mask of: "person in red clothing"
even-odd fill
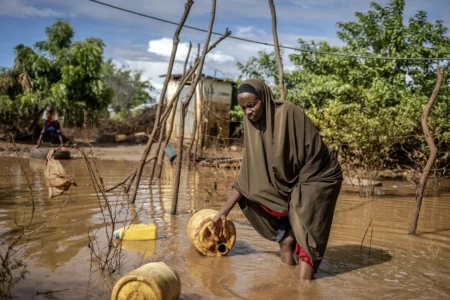
[[[59,122],[58,119],[58,115],[53,105],[47,105],[47,106],[43,114],[42,118],[44,121],[44,125],[37,143],[34,148],[39,148],[43,138],[46,133],[51,132],[55,132],[58,136],[62,149],[63,147],[63,140]]]
[[[212,221],[217,235],[222,238],[226,233],[227,215],[237,202],[250,223],[262,237],[279,243],[281,261],[290,265],[298,265],[300,280],[312,280],[324,256],[330,233],[335,207],[342,183],[342,169],[335,156],[324,143],[317,128],[302,110],[290,102],[275,99],[269,86],[260,80],[250,79],[243,82],[238,89],[238,101],[245,114],[244,123],[244,155],[239,175],[234,183],[229,197]]]

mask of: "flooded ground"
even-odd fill
[[[182,280],[182,299],[420,299],[440,299],[450,297],[450,186],[446,181],[438,197],[430,195],[424,199],[417,237],[408,236],[407,231],[414,204],[414,187],[406,182],[384,181],[382,187],[376,190],[377,196],[371,199],[361,199],[346,186],[339,198],[328,248],[316,280],[301,284],[296,280],[296,268],[285,266],[280,262],[277,245],[261,238],[248,223],[237,207],[230,215],[237,228],[237,243],[228,256],[220,258],[202,257],[190,246],[186,234],[187,221],[194,212],[204,208],[218,209],[227,194],[236,172],[205,168],[183,173],[180,191],[179,216],[170,216],[172,183],[170,175],[148,190],[148,184],[144,184],[135,205],[126,206],[113,192],[108,196],[121,208],[120,221],[136,217],[138,222],[153,222],[158,225],[159,240],[125,244],[123,269],[109,277],[101,276],[95,266],[91,267],[91,254],[87,237],[89,228],[98,229],[97,237],[101,246],[105,245],[104,221],[83,160],[63,161],[67,172],[73,174],[78,184],[67,197],[62,196],[49,201],[43,171],[43,160],[23,160],[24,170],[32,184],[36,207],[33,229],[38,228],[57,214],[66,200],[67,202],[55,219],[43,228],[29,235],[29,240],[20,253],[30,273],[13,288],[13,295],[19,299],[47,299],[42,292],[55,291],[53,299],[109,299],[111,288],[121,275],[147,262],[162,261],[176,269]],[[25,175],[18,161],[12,158],[0,157],[0,241],[8,243],[17,232],[15,217],[20,224],[26,221],[31,211],[31,199]],[[106,185],[111,186],[123,179],[133,168],[136,163],[123,161],[102,161],[99,166]],[[172,174],[170,164],[164,172],[168,175]]]

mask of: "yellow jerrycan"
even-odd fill
[[[194,214],[189,220],[187,228],[187,233],[190,243],[202,254],[206,256],[223,256],[227,255],[234,245],[236,240],[236,232],[234,224],[232,221],[227,220],[227,224],[226,237],[217,238],[212,226],[213,225],[212,221],[214,217],[218,212],[217,210],[209,209],[203,209]]]
[[[152,262],[144,265],[124,275],[115,285],[112,291],[111,300],[126,300],[130,299],[149,300],[178,300],[181,293],[181,285],[179,275],[163,262]]]
[[[148,224],[131,224],[119,229],[114,231],[114,238],[124,240],[155,240],[157,237],[157,228],[155,224],[150,223]]]
[[[127,140],[128,139],[127,135],[121,134],[117,134],[119,135],[115,135],[115,138],[116,142],[123,142]]]

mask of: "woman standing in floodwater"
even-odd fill
[[[279,243],[282,262],[291,265],[299,264],[299,276],[301,280],[310,280],[317,271],[325,252],[329,236],[336,203],[342,183],[342,170],[337,160],[322,140],[316,127],[300,108],[289,102],[274,99],[270,87],[260,80],[250,79],[243,82],[238,91],[238,101],[246,116],[244,123],[244,143],[245,151],[239,175],[233,186],[230,196],[214,219],[214,226],[223,236],[227,215],[237,202],[246,217],[258,233],[265,238]]]

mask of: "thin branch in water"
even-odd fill
[[[36,291],[36,295],[46,295],[56,293],[62,292],[70,290],[71,289],[63,289],[59,290],[55,290],[43,292]]]
[[[61,212],[64,207],[65,207],[72,192],[72,190],[70,190],[69,193],[66,198],[62,205],[60,207],[58,211],[52,216],[43,224],[37,228],[34,229],[30,231],[31,230],[25,230],[25,234],[30,235],[35,233],[41,229],[45,227],[57,217]]]
[[[115,189],[119,187],[119,186],[123,186],[130,178],[132,178],[133,174],[135,174],[135,173],[134,169],[124,180],[118,183],[112,187],[105,190],[106,192],[110,192]],[[146,164],[156,159],[156,156],[152,156],[152,157],[148,159],[145,163]],[[132,180],[134,179],[130,179]]]
[[[369,259],[370,261],[371,249],[373,234],[374,227],[372,224],[371,237],[370,235],[369,250]]]
[[[29,240],[29,238],[23,246],[17,247],[18,243],[24,238],[26,229],[27,231],[33,223],[35,211],[35,201],[32,187],[26,172],[21,158],[19,155],[19,151],[17,146],[15,143],[14,138],[11,133],[11,139],[14,145],[17,159],[24,175],[30,192],[32,205],[31,215],[28,223],[24,225],[19,224],[17,221],[17,213],[14,218],[14,222],[20,229],[19,233],[7,247],[2,247],[6,242],[1,243],[0,260],[1,269],[0,276],[0,297],[9,299],[11,296],[11,288],[21,280],[25,278],[25,274],[28,273],[26,266],[20,259],[16,259],[15,256],[18,252],[24,249]]]
[[[363,243],[367,233],[369,229],[371,224],[372,224],[372,219],[371,219],[367,228],[364,235],[362,240],[361,243],[361,252],[363,248]]]
[[[24,227],[15,223],[24,230],[28,229],[31,225],[33,221],[35,209],[35,202],[32,185],[31,184],[25,171],[25,168],[23,164],[22,160],[19,155],[19,150],[16,144],[13,136],[11,132],[10,135],[13,144],[15,148],[15,151],[16,157],[21,167],[21,169],[24,174],[30,194],[32,203],[32,212],[31,217],[28,224]]]

